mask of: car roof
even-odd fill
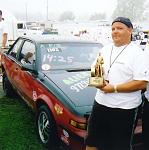
[[[81,39],[77,37],[71,36],[67,36],[51,35],[34,35],[30,36],[24,36],[19,38],[23,38],[31,40],[37,43],[87,43],[102,44],[96,41],[84,39]]]

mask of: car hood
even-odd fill
[[[66,95],[75,106],[76,107],[81,107],[83,106],[84,108],[89,106],[90,107],[93,105],[94,99],[96,92],[96,88],[88,86],[89,81],[90,71],[79,71],[75,72],[61,71],[56,71],[58,72],[45,73],[46,76],[55,83],[58,88]]]

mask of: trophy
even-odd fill
[[[89,86],[102,87],[104,84],[103,71],[103,67],[102,66],[104,62],[102,57],[100,55],[97,57],[96,64],[95,65],[91,67],[91,77],[89,79]]]

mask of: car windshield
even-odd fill
[[[102,46],[101,44],[91,43],[67,43],[55,44],[57,43],[51,44],[52,43],[48,44],[43,43],[45,44],[40,44],[41,60],[41,68],[42,70],[65,69],[83,69],[90,68],[91,65],[96,57],[99,53]]]

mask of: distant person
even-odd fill
[[[0,47],[2,48],[6,48],[7,40],[8,33],[8,29],[3,17],[2,16],[2,12],[0,9]]]
[[[113,42],[102,48],[100,52],[103,59],[104,81],[105,79],[103,86],[96,86],[97,90],[95,100],[89,120],[86,141],[86,150],[132,150],[132,140],[134,129],[134,125],[138,109],[142,101],[141,98],[141,90],[146,88],[147,84],[149,80],[149,66],[147,66],[147,60],[144,56],[144,51],[139,47],[131,41],[133,26],[129,18],[123,17],[119,17],[114,19],[111,26],[112,38]]]
[[[2,16],[2,12],[0,9],[0,62],[1,60],[1,54],[2,50],[6,48],[7,40],[8,33],[8,29],[3,17]]]
[[[91,39],[91,37],[88,31],[87,30],[83,30],[81,33],[80,37],[83,39],[88,39],[86,40]]]
[[[1,66],[1,54],[4,48],[5,50],[6,46],[8,33],[8,29],[6,25],[3,17],[2,16],[2,12],[0,9],[0,68]],[[1,68],[0,69],[0,83],[2,81]]]
[[[142,119],[142,138],[143,146],[143,150],[149,150],[149,82],[146,89],[145,93],[144,91],[143,100],[143,104]],[[148,59],[149,57],[149,45],[147,45],[144,51],[146,55],[145,55]]]
[[[142,136],[143,150],[149,150],[149,85],[148,83],[147,89],[144,94],[143,97],[143,104],[142,119]]]

